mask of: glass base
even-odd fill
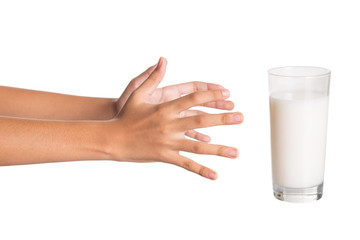
[[[313,202],[318,200],[322,197],[323,189],[323,183],[313,187],[307,188],[287,188],[279,186],[275,184],[273,184],[273,189],[275,198],[279,200],[289,202],[300,203]]]

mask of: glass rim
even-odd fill
[[[278,67],[272,68],[267,71],[269,75],[280,77],[297,78],[310,78],[326,76],[331,74],[331,72],[329,69],[321,67],[309,66],[285,66],[281,67]],[[276,73],[274,72],[288,69],[292,69],[290,68],[299,69],[301,68],[309,70],[310,69],[319,71],[319,73],[315,74],[307,74],[297,75]]]

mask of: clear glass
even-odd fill
[[[324,68],[301,66],[273,68],[268,71],[269,83],[271,134],[272,170],[274,197],[280,200],[291,202],[311,202],[322,198],[325,161],[328,111],[330,76],[330,70]]]

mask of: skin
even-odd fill
[[[151,67],[131,81],[121,96],[117,99],[82,97],[5,87],[0,87],[0,165],[11,165],[85,160],[109,160],[139,162],[162,162],[177,165],[202,176],[214,180],[218,177],[216,172],[198,163],[179,154],[180,151],[221,156],[231,158],[237,158],[238,150],[232,147],[210,144],[210,137],[193,130],[196,129],[222,125],[239,124],[244,120],[242,114],[237,112],[217,114],[211,114],[189,109],[196,106],[202,106],[227,110],[233,109],[234,104],[226,99],[230,96],[230,92],[219,85],[200,82],[193,82],[158,88],[165,74],[167,62],[165,58],[160,58],[159,63]],[[184,136],[195,139],[190,140]]]

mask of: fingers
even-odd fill
[[[154,70],[156,68],[157,64],[150,67],[138,76],[131,80],[127,87],[126,88],[123,93],[118,100],[118,109],[120,110],[126,102],[134,90],[136,90],[150,75]]]
[[[224,87],[220,85],[217,84],[201,82],[195,81],[196,82],[191,82],[168,86],[162,88],[162,95],[161,102],[167,102],[178,98],[182,96],[183,95],[185,95],[200,91],[206,91],[220,89],[224,89]],[[220,109],[225,110],[231,110],[235,107],[234,106],[233,102],[229,101],[225,101],[219,100],[221,101],[212,102],[204,104],[203,106],[207,107]]]
[[[179,119],[177,126],[180,130],[190,130],[200,128],[205,128],[214,126],[225,125],[239,124],[243,122],[243,116],[240,112],[236,112],[234,113],[210,114],[205,114]]]
[[[184,151],[199,154],[215,155],[230,158],[236,158],[238,155],[238,150],[235,148],[225,146],[221,145],[210,144],[208,143],[200,142],[184,139],[186,140],[182,140],[179,144],[180,148],[180,151]]]
[[[200,133],[194,130],[189,130],[185,132],[185,135],[191,138],[204,142],[210,142],[211,140],[210,136]],[[205,114],[207,113],[197,110],[188,110],[181,112],[179,115],[180,118],[193,116]]]
[[[152,93],[158,86],[162,80],[165,74],[167,62],[166,58],[160,57],[159,61],[156,67],[147,79],[143,82],[139,88],[139,92],[140,91],[144,93]]]
[[[131,82],[130,82],[125,90],[123,96],[126,92],[129,95],[143,83],[151,74],[155,69],[157,66],[157,64],[154,65],[150,67],[138,76],[131,80]]]
[[[213,170],[206,167],[192,160],[180,155],[179,154],[175,162],[171,162],[174,164],[183,168],[187,170],[195,173],[200,175],[201,176],[212,180],[216,180],[217,178],[217,173]]]
[[[179,115],[180,118],[188,117],[192,116],[203,115],[201,114],[206,114],[205,112],[198,110],[188,110],[181,112]]]
[[[234,103],[232,101],[228,101],[220,100],[219,101],[209,102],[204,104],[203,106],[211,108],[219,109],[224,110],[232,110],[234,107]]]
[[[175,110],[173,111],[179,112],[183,111],[195,106],[200,106],[206,103],[215,101],[224,100],[230,96],[230,94],[229,90],[225,89],[217,89],[219,90],[202,91],[196,92],[185,96],[166,103],[164,104],[167,106],[173,109]]]
[[[157,66],[157,64],[154,65],[150,67],[138,76],[135,78],[133,78],[137,80],[135,85],[136,85],[137,88],[139,86],[150,76]]]
[[[200,133],[194,130],[189,130],[185,132],[185,135],[191,138],[195,139],[199,141],[206,142],[210,142],[211,140],[210,136]]]
[[[169,91],[173,92],[177,92],[179,96],[192,93],[194,92],[203,91],[213,90],[220,89],[224,89],[224,87],[220,85],[211,83],[209,83],[194,81],[195,82],[191,82],[174,85],[165,87],[166,90]]]

